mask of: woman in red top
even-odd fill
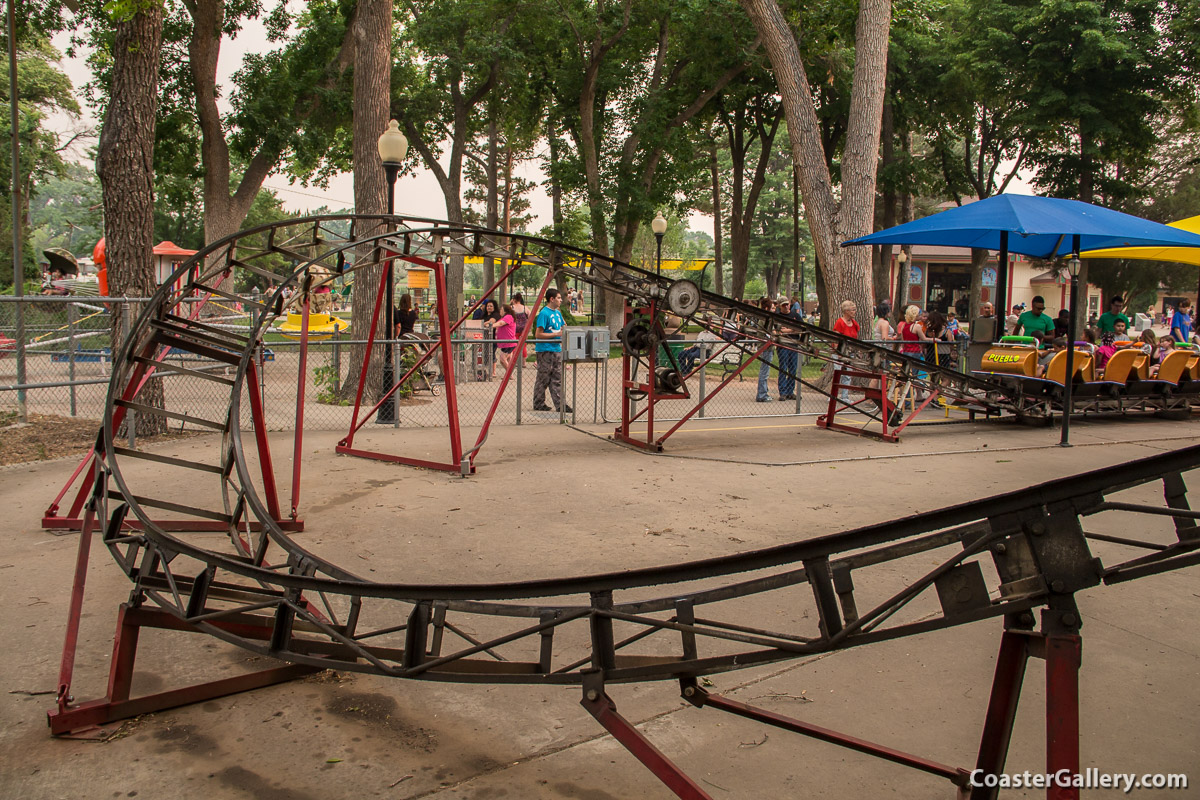
[[[856,310],[856,305],[853,301],[848,300],[841,302],[841,317],[834,322],[833,331],[842,335],[857,339],[859,337],[860,325],[854,317]]]
[[[919,311],[916,306],[910,305],[905,310],[904,320],[897,324],[897,329],[900,339],[905,343],[901,345],[901,353],[916,358],[923,358],[922,348],[919,342],[927,339],[923,328],[918,322]]]

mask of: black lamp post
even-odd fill
[[[1063,417],[1061,431],[1060,447],[1070,447],[1069,436],[1070,419],[1073,407],[1074,359],[1075,339],[1077,334],[1076,325],[1076,302],[1079,276],[1081,268],[1081,262],[1077,253],[1072,253],[1071,258],[1066,262],[1070,277],[1069,314],[1066,368],[1067,374],[1064,390],[1063,407]]]
[[[668,225],[667,221],[660,210],[651,223],[651,228],[657,240],[657,251],[656,274],[661,274],[662,248],[662,241]]]
[[[387,182],[387,215],[394,215],[395,185],[399,170],[407,154],[408,140],[399,130],[397,120],[390,120],[387,129],[378,139],[378,149]],[[389,258],[386,267],[385,302],[385,326],[386,332],[384,350],[383,391],[387,392],[391,389],[395,379],[393,362],[394,314],[394,271],[393,260]],[[392,424],[397,422],[394,395],[388,397],[380,407],[377,418],[380,424]]]
[[[799,255],[800,266],[799,275],[799,295],[801,307],[800,314],[802,318],[806,317],[806,303],[805,280],[806,255]]]

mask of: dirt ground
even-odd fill
[[[28,414],[28,423],[18,423],[14,413],[6,417],[0,417],[0,466],[4,466],[73,456],[81,454],[91,447],[97,436],[98,424],[96,420],[41,414]],[[148,445],[152,445],[178,438],[189,438],[193,435],[190,431],[143,438]]]
[[[818,430],[809,421],[697,422],[679,431],[661,457],[632,451],[607,442],[608,427],[499,427],[493,431],[471,479],[334,455],[336,432],[307,437],[300,509],[307,526],[301,543],[383,579],[401,575],[426,581],[481,581],[575,575],[709,557],[804,539],[1021,488],[1045,480],[1200,443],[1200,423],[1140,419],[1083,421],[1072,425],[1073,448],[1058,448],[1058,431],[991,423],[915,428],[895,446]],[[0,499],[9,520],[0,529],[0,598],[5,608],[0,655],[0,798],[201,798],[205,800],[355,798],[662,800],[674,796],[585,714],[577,688],[414,683],[369,676],[332,673],[134,719],[106,742],[50,738],[43,714],[53,704],[77,537],[42,531],[39,518],[76,464],[65,458],[0,469]],[[1080,593],[1085,654],[1081,680],[1083,765],[1109,772],[1189,773],[1191,789],[1145,795],[1200,798],[1200,721],[1195,713],[1200,673],[1200,570],[1195,568]],[[715,676],[713,689],[737,699],[956,765],[973,766],[1002,623],[994,620],[823,656]],[[716,798],[954,798],[948,782],[843,749],[681,703],[676,684],[613,686],[617,708]],[[144,632],[134,693],[163,690],[261,664],[257,657],[195,634]],[[73,694],[80,701],[102,695],[116,609],[130,586],[101,547],[92,554]],[[1009,771],[1039,770],[1045,762],[1042,665],[1030,665],[1008,763]],[[446,431],[373,429],[359,443],[436,459],[446,451]],[[153,444],[154,452],[192,458],[216,450],[215,437]],[[287,464],[293,439],[281,433],[271,439],[277,466]],[[1109,562],[1130,555],[1121,545],[1096,543],[1094,553]],[[749,607],[749,616],[779,614],[780,608]],[[1001,797],[1043,797],[1041,792],[1012,791]],[[1124,798],[1121,792],[1096,791],[1085,797]]]

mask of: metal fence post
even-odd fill
[[[801,380],[805,364],[805,356],[801,351],[797,355],[797,361],[795,387],[795,413],[801,413],[802,405],[802,390],[803,384]]]
[[[77,308],[73,302],[67,305],[68,329],[68,356],[70,388],[69,392],[70,402],[70,416],[74,418],[77,414],[77,395],[74,383],[76,379],[76,344],[75,340],[77,316]]]
[[[340,394],[340,372],[341,368],[340,361],[340,330],[335,330],[332,340],[332,356],[334,369],[333,384],[333,391],[335,396]]]
[[[400,376],[404,373],[400,372],[401,349],[398,345],[398,340],[394,342],[389,339],[389,351],[392,357],[392,372],[393,376]],[[394,428],[400,428],[400,423],[398,407],[399,393],[397,392],[392,395],[393,418],[392,423]],[[385,387],[385,389],[392,387]]]
[[[706,396],[706,384],[707,362],[701,369],[699,375],[699,400],[701,404],[697,415],[700,419],[705,417],[705,405],[703,404]],[[706,342],[700,355],[700,360],[705,363],[709,357],[710,349],[710,345]]]
[[[523,386],[523,375],[525,364],[525,357],[521,346],[514,351],[514,358],[519,358],[516,370],[516,398],[517,400],[515,424],[519,425],[522,424]]]

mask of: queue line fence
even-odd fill
[[[120,302],[135,316],[143,299],[33,297],[0,299],[0,336],[14,338],[16,303],[25,303],[25,383],[16,383],[16,351],[8,344],[0,353],[0,424],[16,417],[19,391],[24,393],[27,413],[101,420],[111,366],[112,307]],[[572,413],[535,411],[534,390],[538,378],[532,345],[528,345],[497,409],[493,424],[510,425],[618,423],[620,414],[621,360],[618,346],[608,359],[563,364],[560,379],[564,398]],[[819,384],[828,364],[823,360],[798,357],[795,397],[782,399],[777,368],[751,364],[696,415],[710,419],[782,417],[825,413],[828,396],[804,384]],[[312,430],[349,430],[360,362],[352,355],[366,343],[348,333],[309,345],[304,408],[305,428]],[[452,349],[460,422],[464,427],[481,426],[504,374],[499,347],[516,343],[507,340],[455,338]],[[259,377],[267,426],[271,431],[295,428],[300,344],[276,334],[267,334],[259,352]],[[399,391],[394,427],[436,427],[448,424],[440,359],[433,359]],[[181,373],[163,377],[166,409],[203,419],[228,407],[227,386]],[[661,422],[679,418],[699,400],[711,395],[748,355],[732,346],[687,380],[692,399],[659,403],[655,415]],[[396,375],[403,375],[427,342],[392,339]],[[966,342],[942,342],[927,349],[926,360],[965,364]],[[194,355],[167,356],[166,363],[228,377],[234,369],[218,363],[197,363]],[[687,366],[704,360],[695,340],[679,340],[666,343]],[[214,324],[249,326],[250,317],[231,305],[223,323],[219,313]],[[766,402],[758,402],[759,374],[765,370]],[[381,360],[386,342],[378,339],[373,346]],[[248,430],[251,421],[247,410],[240,424]],[[187,429],[187,423],[172,421],[173,429]]]

